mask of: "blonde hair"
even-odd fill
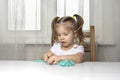
[[[76,14],[74,14],[73,17],[69,16],[61,17],[62,18],[58,17],[55,17],[52,22],[51,25],[52,32],[51,41],[51,45],[52,45],[59,40],[57,38],[56,28],[59,24],[63,24],[67,22],[71,23],[71,26],[69,26],[72,30],[76,32],[77,35],[76,40],[77,40],[79,45],[80,45],[84,42],[83,38],[84,39],[82,28],[84,23],[84,21],[82,17]]]

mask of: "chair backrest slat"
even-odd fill
[[[89,44],[88,42],[85,42],[84,46],[85,50],[85,52],[89,52],[90,54],[90,61],[95,61],[96,60],[95,57],[95,30],[94,26],[90,26],[90,32],[84,32],[84,36],[85,38],[89,38],[90,40]]]

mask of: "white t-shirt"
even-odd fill
[[[80,46],[76,44],[74,44],[74,46],[69,50],[65,51],[61,49],[61,44],[59,43],[54,43],[54,44],[51,48],[50,50],[56,55],[66,55],[77,54],[79,52],[83,53],[84,56],[84,48],[81,44]]]

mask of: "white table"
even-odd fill
[[[84,62],[71,67],[63,67],[56,65],[49,65],[44,63],[31,61],[0,61],[0,80],[120,80],[120,62]]]

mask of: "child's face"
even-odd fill
[[[69,47],[73,46],[74,38],[74,33],[72,29],[68,28],[65,28],[67,27],[60,25],[62,26],[57,27],[56,29],[57,33],[58,41],[61,43],[62,47]]]

